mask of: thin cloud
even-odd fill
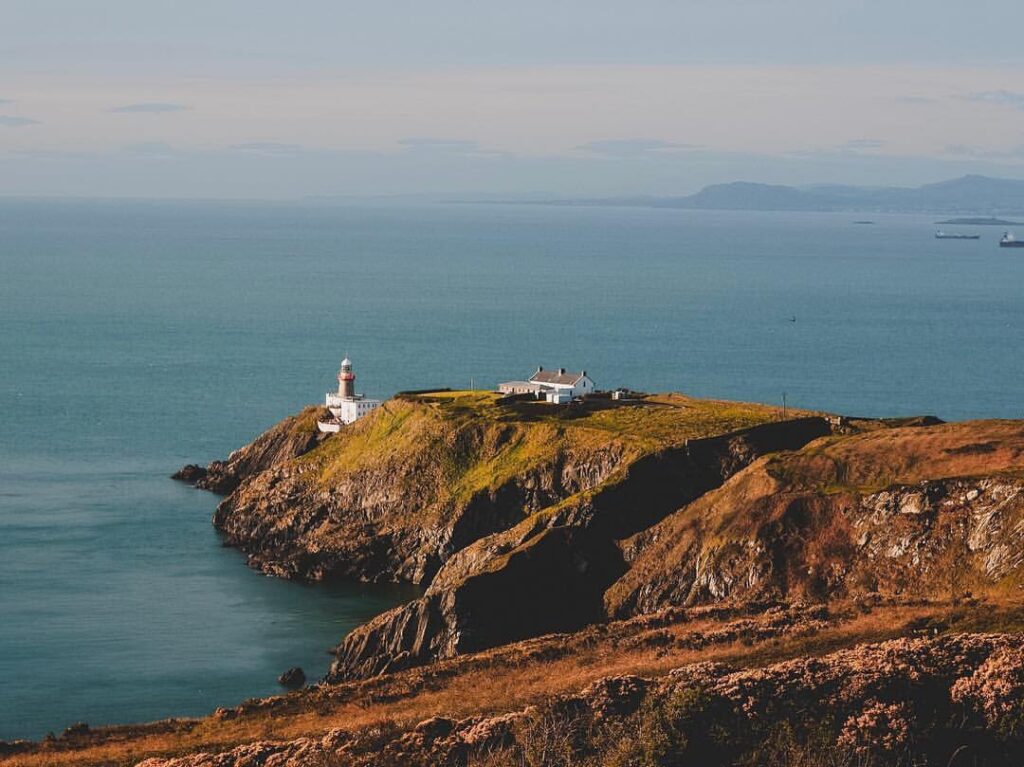
[[[612,139],[593,141],[576,147],[577,150],[598,155],[618,157],[637,157],[672,152],[697,150],[704,148],[699,145],[672,142],[655,139],[633,138]]]
[[[965,100],[1006,106],[1024,111],[1024,93],[1005,90],[993,90],[991,91],[974,92],[960,97]]]
[[[7,127],[23,127],[42,124],[41,122],[32,118],[0,115],[0,126]]]
[[[128,113],[157,114],[179,112],[191,109],[185,105],[163,102],[144,102],[142,103],[135,103],[111,108],[107,111],[114,113]]]

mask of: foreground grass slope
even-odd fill
[[[895,645],[881,656],[857,649],[845,657],[861,660],[855,665],[829,657],[833,652],[897,638],[978,636],[980,632],[1017,633],[1024,629],[1024,607],[1018,604],[862,603],[799,607],[767,604],[669,611],[564,635],[553,635],[367,680],[317,687],[220,710],[207,718],[73,731],[58,738],[0,756],[5,767],[133,765],[146,758],[188,756],[186,764],[213,767],[328,765],[593,765],[601,767],[678,764],[687,729],[696,723],[704,732],[725,731],[736,750],[757,749],[756,739],[788,720],[794,741],[777,746],[833,749],[845,721],[818,715],[826,710],[774,688],[775,664],[793,662],[782,677],[801,682],[801,695],[826,697],[846,686],[845,710],[869,708],[884,690],[884,701],[918,701],[921,694],[948,713],[972,716],[961,743],[987,731],[983,713],[951,701],[951,679],[941,691],[912,681],[931,651]],[[742,708],[722,707],[720,697],[741,679],[747,687],[775,697],[778,716],[766,712],[746,724],[736,719]],[[498,719],[478,728],[475,746],[441,752],[445,737],[423,743],[423,732],[452,733],[449,746],[478,724]],[[978,667],[990,651],[991,640],[979,640],[984,653],[967,652],[968,663]],[[700,764],[766,763],[705,755]],[[591,720],[595,703],[613,693],[607,712]],[[876,675],[870,686],[856,687],[857,674],[868,668]],[[952,663],[944,671],[931,661],[932,672],[946,678],[959,672]],[[800,763],[868,765],[866,759]],[[675,705],[694,696],[700,706],[679,711]],[[587,696],[585,707],[575,702],[583,689],[606,692]],[[670,685],[682,697],[664,696]],[[534,749],[547,746],[547,761]],[[785,706],[802,706],[798,717]],[[511,738],[503,725],[515,725]],[[296,756],[296,744],[308,746]]]

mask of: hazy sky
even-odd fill
[[[1024,3],[1019,0],[862,0],[698,0],[607,2],[603,0],[376,2],[313,0],[229,2],[225,0],[0,0],[0,194],[282,197],[309,195],[523,193],[582,195],[687,193],[708,183],[738,179],[783,183],[917,184],[971,172],[1024,178]]]

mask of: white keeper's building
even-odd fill
[[[554,404],[563,404],[596,391],[593,380],[587,375],[586,371],[570,372],[563,368],[548,370],[538,366],[537,371],[525,381],[510,381],[499,384],[498,391],[503,394],[530,394]]]

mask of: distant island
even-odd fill
[[[1022,225],[1021,222],[1012,221],[993,217],[962,217],[936,222],[937,224],[948,225],[956,225],[1011,226]]]
[[[984,219],[965,219],[956,223],[990,223],[994,225],[1010,225],[993,217],[999,215],[1024,216],[1024,180],[994,178],[978,175],[968,175],[956,179],[915,187],[864,187],[841,185],[784,186],[740,181],[707,186],[695,194],[684,196],[633,196],[627,197],[531,200],[466,200],[461,202],[477,202],[585,206],[615,206],[707,210],[916,213],[984,216]]]

